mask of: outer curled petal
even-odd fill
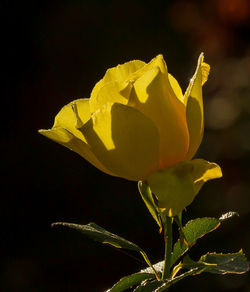
[[[117,103],[126,104],[128,103],[128,99],[131,91],[132,85],[130,82],[122,83],[122,84],[117,81],[113,81],[113,82],[108,83],[101,87],[96,95],[91,97],[89,101],[90,107],[90,111],[93,113],[100,109],[103,106],[107,103]]]
[[[178,82],[172,75],[168,73],[168,79],[172,89],[178,99],[183,103],[184,103],[184,98],[183,93],[181,87],[180,87]]]
[[[204,126],[203,100],[202,97],[202,86],[207,80],[210,68],[209,65],[203,62],[204,57],[203,52],[199,57],[196,70],[194,75],[190,82],[190,83],[185,93],[184,97],[184,101],[186,105],[186,115],[189,132],[190,141],[189,148],[186,158],[188,160],[192,158],[195,154],[203,138]]]
[[[95,86],[92,91],[91,95],[91,99],[94,100],[96,97],[100,89],[105,85],[111,82],[112,82],[116,81],[121,84],[126,80],[127,80],[130,75],[146,65],[145,64],[144,62],[139,60],[132,60],[134,61],[127,62],[121,65],[111,68],[107,70],[104,76]],[[92,102],[95,103],[95,101]]]
[[[80,131],[76,128],[77,120],[74,112],[72,108],[73,104],[77,106],[78,115],[80,119],[83,124],[87,122],[90,118],[90,114],[89,99],[79,99],[74,101],[73,101],[68,104],[62,108],[56,116],[55,119],[54,123],[53,128],[62,128],[66,129],[72,134],[76,137],[86,142],[85,138],[84,137]]]
[[[80,129],[85,137],[93,152],[102,164],[113,173],[119,176],[127,179],[136,181],[144,179],[151,173],[157,169],[157,165],[159,141],[159,135],[157,130],[152,121],[142,113],[135,109],[128,106],[117,103],[113,104],[108,103],[98,111],[93,114],[91,119]]]
[[[52,140],[64,146],[77,153],[87,160],[96,167],[102,171],[110,175],[115,175],[104,167],[98,160],[92,152],[89,146],[81,140],[76,137],[66,129],[58,127],[59,128],[54,128],[47,130],[39,130],[39,133]]]
[[[160,55],[154,59],[154,65],[151,69],[146,71],[143,75],[134,82],[134,86],[130,96],[129,105],[133,106],[152,119],[158,130],[160,135],[159,168],[164,168],[167,166],[173,165],[184,159],[188,150],[189,144],[189,135],[186,122],[185,109],[184,105],[176,96],[169,81],[167,70],[163,57]],[[173,78],[170,83],[177,85],[175,87],[175,91],[180,93],[178,86]],[[140,70],[144,70],[145,67]]]
[[[167,168],[161,171],[157,171],[150,176],[147,181],[152,191],[156,196],[158,200],[159,207],[163,209],[167,216],[174,216],[181,212],[184,208],[191,204],[193,200],[205,182],[209,180],[221,177],[222,173],[220,168],[217,164],[213,163],[200,159],[196,159],[191,161],[183,161],[172,167]]]

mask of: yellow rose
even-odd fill
[[[93,88],[90,99],[78,99],[63,107],[55,118],[54,126],[48,130],[39,130],[40,133],[78,153],[92,164],[105,173],[135,181],[147,181],[153,191],[158,198],[160,207],[165,209],[168,215],[177,214],[191,202],[203,183],[207,180],[221,176],[220,168],[215,164],[200,160],[194,160],[190,161],[196,152],[202,140],[204,124],[202,93],[202,85],[206,82],[210,69],[209,65],[203,62],[203,53],[198,60],[197,68],[184,95],[176,79],[168,73],[167,67],[162,55],[156,57],[147,64],[138,60],[131,61],[108,70],[104,76]],[[180,180],[186,183],[181,187],[173,186]],[[185,197],[186,187],[190,194]],[[166,187],[166,180],[171,186]],[[183,197],[187,198],[182,205]],[[171,196],[167,195],[171,189]],[[194,186],[198,184],[199,188]]]

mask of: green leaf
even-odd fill
[[[156,292],[160,292],[165,291],[171,286],[188,276],[195,274],[196,274],[199,269],[199,268],[196,267],[180,275],[175,277],[172,279],[168,279],[159,281],[155,280],[142,283],[133,291],[136,292],[152,292],[152,291]]]
[[[154,219],[160,228],[160,234],[162,230],[162,223],[160,217],[160,211],[156,204],[155,203],[150,187],[144,182],[143,181],[139,181],[138,184],[138,188],[141,196],[146,206]]]
[[[204,265],[205,267],[205,272],[220,274],[229,274],[227,273],[241,274],[245,273],[250,270],[249,269],[249,263],[246,258],[245,255],[241,249],[239,252],[235,253],[224,254],[220,253],[221,254],[213,253],[206,253],[208,254],[202,256],[198,262],[199,263]]]
[[[228,273],[239,274],[246,273],[249,269],[249,264],[242,250],[237,253],[227,254],[206,253],[208,254],[202,256],[198,262],[192,261],[188,255],[183,259],[182,268],[188,269],[190,270],[186,272],[169,280],[164,280],[162,284],[158,288],[153,291],[156,292],[162,292],[174,284],[188,276],[197,275],[203,272],[206,272],[220,274],[230,274]]]
[[[81,225],[69,223],[60,222],[58,223],[53,223],[52,226],[64,226],[79,231],[90,238],[98,242],[111,245],[117,248],[122,248],[139,252],[143,257],[145,261],[152,269],[155,274],[156,278],[159,279],[159,278],[156,272],[148,258],[145,252],[137,245],[123,238],[108,231],[94,223],[90,223],[86,225]]]
[[[185,241],[182,246],[180,240],[179,240],[175,243],[173,251],[172,258],[171,266],[185,253],[196,243],[196,240],[202,237],[206,234],[216,229],[220,226],[221,222],[230,218],[238,214],[235,212],[229,212],[218,218],[220,219],[207,217],[194,219],[189,221],[182,230],[185,236],[185,238],[189,244],[189,246],[185,244]]]
[[[190,269],[196,268],[200,269],[198,273],[205,272],[213,273],[218,274],[226,274],[230,273],[237,274],[241,274],[246,273],[249,269],[249,263],[246,258],[242,250],[238,251],[240,252],[224,254],[220,253],[208,253],[202,256],[201,256],[200,260],[196,262],[192,260],[189,256],[185,256],[183,260],[182,268]]]
[[[225,221],[232,218],[233,217],[238,216],[240,215],[236,212],[231,211],[229,212],[228,212],[222,215],[221,216],[219,219],[220,222]]]
[[[81,225],[70,223],[58,222],[60,223],[53,223],[52,226],[62,226],[70,228],[79,231],[90,238],[98,242],[100,242],[104,244],[109,244],[117,248],[123,248],[129,250],[137,251],[141,252],[142,250],[140,247],[133,243],[123,238],[108,231],[94,223],[90,223],[86,225]]]
[[[203,272],[213,273],[218,274],[241,274],[246,273],[249,269],[249,263],[246,258],[242,250],[240,251],[236,253],[226,254],[208,253],[202,256],[198,262],[191,260],[189,256],[185,256],[181,265],[185,269],[189,269],[189,271],[185,272],[180,275],[173,278],[161,281],[157,281],[155,280],[151,282],[146,283],[144,287],[151,287],[150,284],[155,290],[143,290],[144,285],[137,286],[142,288],[141,290],[133,290],[135,291],[142,291],[148,292],[146,291],[162,292],[164,291],[174,284],[188,276],[197,275]],[[153,285],[156,285],[155,288]],[[157,283],[159,283],[157,287]]]
[[[159,281],[156,280],[152,281],[146,281],[142,283],[133,290],[133,292],[150,292],[154,291],[164,283],[163,281]]]
[[[122,278],[111,288],[105,292],[121,292],[133,287],[133,286],[137,285],[143,281],[155,278],[154,274],[144,273],[140,273],[140,272]]]
[[[189,244],[189,246],[184,243],[182,248],[179,240],[175,243],[172,256],[171,266],[185,253],[196,243],[196,240],[202,237],[208,233],[218,228],[222,222],[235,216],[238,215],[236,212],[228,212],[220,217],[219,219],[215,218],[206,217],[202,218],[198,218],[194,220],[190,220],[182,229],[185,236]],[[153,265],[154,269],[159,273],[162,273],[163,267],[164,265],[164,261],[161,261]],[[153,272],[151,268],[148,268],[141,271],[142,272],[146,272],[151,273]]]
[[[194,268],[180,275],[175,277],[175,278],[168,280],[164,280],[158,288],[153,291],[155,292],[160,292],[167,291],[168,288],[174,284],[187,277],[188,276],[193,275],[197,273],[198,268]]]

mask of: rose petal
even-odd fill
[[[185,111],[185,106],[176,96],[169,81],[167,70],[163,57],[160,55],[154,59],[154,67],[147,71],[139,78],[135,81],[133,89],[130,96],[129,105],[140,110],[144,114],[151,118],[159,131],[160,137],[159,168],[164,168],[167,166],[174,165],[185,158],[189,145],[189,135],[187,127]],[[176,85],[174,90],[179,91]],[[172,80],[172,85],[176,82]]]
[[[86,141],[84,137],[80,131],[76,128],[77,120],[74,112],[72,108],[72,106],[74,103],[77,107],[78,114],[80,119],[83,124],[87,122],[90,118],[90,114],[89,99],[79,99],[71,102],[62,108],[56,116],[55,119],[54,123],[53,128],[62,128],[66,129],[76,137],[82,140],[86,143]]]
[[[132,86],[132,84],[128,82],[120,84],[118,81],[114,81],[106,84],[102,87],[100,89],[96,95],[91,97],[89,102],[90,104],[90,111],[93,113],[100,109],[103,106],[107,103],[116,103],[127,104],[130,93]]]
[[[96,97],[100,89],[106,84],[115,81],[119,81],[117,82],[122,83],[126,80],[127,80],[130,75],[138,70],[144,66],[145,66],[145,62],[138,60],[133,60],[109,69],[106,72],[103,78],[97,83],[96,84],[92,91],[91,95],[91,99],[94,100]]]
[[[205,182],[209,180],[221,177],[222,173],[220,168],[217,164],[213,163],[200,159],[195,159],[191,161],[185,161],[181,162],[176,165],[154,173],[147,179],[147,181],[152,191],[156,196],[158,200],[159,207],[163,209],[164,213],[168,216],[174,216],[181,212],[184,208],[191,204],[197,194]]]
[[[157,169],[159,141],[159,135],[157,130],[152,121],[142,113],[135,109],[128,106],[116,103],[114,104],[108,103],[98,111],[94,113],[91,119],[80,129],[85,137],[93,152],[102,164],[113,173],[120,177],[136,181],[144,179],[151,173]]]
[[[189,149],[186,158],[187,160],[192,158],[195,154],[202,141],[204,129],[204,118],[203,107],[202,90],[202,86],[206,81],[208,77],[209,71],[209,65],[203,62],[204,57],[203,52],[199,57],[197,67],[193,77],[190,82],[184,96],[184,101],[186,105],[186,115],[189,132],[190,141],[189,144]]]
[[[89,146],[81,140],[76,137],[66,129],[58,127],[59,128],[54,128],[47,130],[39,130],[39,133],[52,140],[66,147],[82,156],[84,158],[96,167],[107,174],[115,176],[115,174],[114,174],[108,170],[103,166],[92,152]]]

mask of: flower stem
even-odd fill
[[[167,216],[166,217],[166,221],[164,225],[164,235],[165,247],[164,262],[164,266],[162,275],[162,279],[167,279],[170,275],[171,260],[172,254],[172,243],[173,239],[172,232],[172,218]]]

